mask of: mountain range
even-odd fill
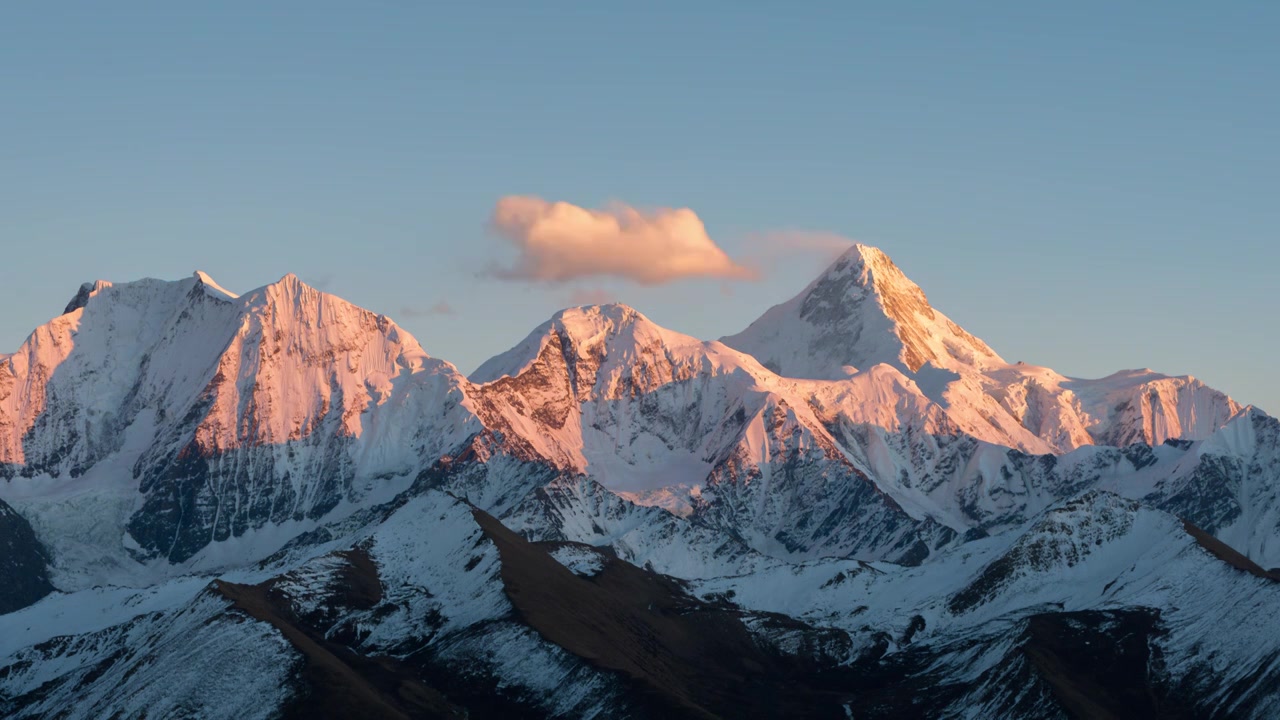
[[[924,293],[879,249],[855,244],[806,288],[738,333],[708,342],[660,327],[627,305],[566,308],[469,375],[430,354],[393,320],[307,286],[294,276],[238,296],[200,272],[182,281],[91,282],[0,365],[0,716],[10,717],[583,717],[687,717],[1275,717],[1280,711],[1280,496],[1280,422],[1195,380],[1141,369],[1085,380],[1004,358],[930,305]]]

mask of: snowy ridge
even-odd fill
[[[1064,496],[1094,486],[1114,487],[1132,497],[1146,497],[1165,478],[1186,471],[1180,452],[1152,469],[1147,457],[1117,450],[1087,451],[1100,424],[1089,415],[1137,393],[1150,398],[1150,412],[1114,417],[1101,429],[1157,427],[1159,438],[1181,429],[1179,413],[1191,419],[1190,431],[1210,433],[1240,410],[1230,400],[1196,382],[1146,373],[1124,373],[1099,381],[1072,381],[1046,369],[1020,365],[992,366],[989,377],[1010,378],[999,394],[983,390],[992,382],[986,374],[965,374],[947,392],[975,385],[979,406],[931,401],[912,377],[884,363],[835,381],[783,378],[722,344],[702,342],[658,327],[629,307],[572,308],[557,315],[512,350],[483,365],[471,378],[511,399],[505,422],[563,473],[585,475],[632,503],[655,505],[747,543],[755,551],[781,558],[839,555],[914,562],[973,533],[1014,528]],[[993,418],[1000,417],[1023,442],[990,440]],[[596,532],[561,533],[555,538],[597,543],[604,537]],[[1025,427],[1033,414],[1052,429],[1044,440]],[[1083,450],[1058,459],[1046,457],[1056,445]],[[1120,487],[1111,480],[1117,476],[1150,478]],[[988,430],[971,438],[965,430],[975,422]],[[589,523],[575,527],[601,527],[598,506]],[[1010,445],[1030,449],[1030,454],[1007,452]]]
[[[243,539],[270,526],[287,526],[296,535],[330,512],[350,512],[365,503],[384,501],[407,488],[416,472],[482,429],[478,419],[465,408],[464,379],[450,364],[428,357],[414,339],[390,320],[303,285],[294,275],[239,297],[224,291],[202,274],[178,282],[97,283],[76,308],[37,330],[0,369],[0,474],[13,478],[5,492],[49,538],[57,567],[99,583],[98,571],[83,566],[108,564],[104,572],[156,555],[183,562],[211,543],[237,539],[235,552],[214,553],[207,563],[237,563],[270,553],[291,536],[272,532],[254,543]],[[69,497],[82,509],[101,508],[110,520],[91,538],[78,527],[63,528]],[[114,546],[113,557],[81,557],[81,548]]]
[[[411,654],[434,674],[441,668],[459,668],[448,675],[458,683],[485,677],[500,678],[503,687],[495,693],[525,711],[590,716],[604,706],[623,707],[615,682],[515,621],[499,575],[497,553],[478,528],[468,507],[440,493],[428,492],[398,509],[354,546],[336,553],[320,550],[247,577],[232,573],[232,582],[257,582],[260,587],[311,632],[347,638],[354,651],[398,658]],[[24,631],[0,640],[0,709],[9,717],[39,717],[74,706],[73,717],[193,712],[212,718],[273,717],[311,692],[300,680],[310,656],[270,623],[230,601],[223,581],[188,578],[172,580],[144,591],[96,588],[54,598],[0,620]],[[355,555],[368,556],[376,592],[367,598],[351,591],[357,581],[343,576]],[[420,532],[426,522],[435,529],[429,537]]]
[[[1174,517],[1109,493],[1093,491],[1051,508],[1021,535],[986,539],[951,551],[926,565],[913,569],[832,559],[778,567],[740,576],[700,580],[697,592],[708,597],[730,596],[742,607],[783,614],[851,632],[869,647],[873,629],[897,639],[890,645],[905,658],[926,656],[927,676],[935,682],[960,686],[954,697],[939,692],[946,716],[979,717],[994,711],[1036,717],[1056,705],[1052,701],[1038,710],[999,707],[1001,695],[1027,693],[1033,678],[1012,679],[1004,675],[1019,645],[1018,633],[1044,617],[1085,618],[1090,613],[1156,612],[1162,631],[1150,637],[1163,654],[1163,665],[1151,665],[1166,676],[1166,692],[1183,693],[1205,709],[1263,718],[1279,706],[1268,685],[1280,672],[1274,648],[1249,640],[1263,626],[1274,628],[1280,585],[1230,566],[1197,543]],[[1136,627],[1116,626],[1120,633],[1135,633]]]
[[[37,718],[76,704],[78,717],[154,712],[232,718],[256,711],[226,699],[232,688],[251,688],[263,717],[312,710],[327,686],[410,715],[661,716],[649,691],[600,668],[600,653],[561,643],[527,590],[550,582],[577,609],[609,608],[594,627],[620,628],[601,649],[626,642],[630,627],[681,638],[700,626],[771,649],[777,681],[799,691],[816,669],[837,686],[806,699],[861,717],[901,717],[904,696],[929,715],[1039,717],[1074,712],[1067,686],[1114,712],[1135,712],[1122,683],[1145,687],[1147,700],[1213,714],[1266,717],[1280,710],[1268,689],[1280,680],[1280,653],[1251,641],[1280,615],[1280,586],[1266,569],[1280,565],[1280,423],[1194,380],[1137,369],[1090,381],[1003,359],[939,312],[882,252],[857,245],[795,299],[772,309],[743,333],[710,343],[660,327],[625,305],[565,309],[467,378],[385,317],[309,287],[293,276],[237,296],[200,271],[187,280],[88,284],[13,355],[0,356],[0,541],[22,593],[0,620],[0,714]],[[694,661],[701,689],[722,680],[719,655]],[[338,684],[308,681],[314,663],[338,668]],[[1095,666],[1115,667],[1116,686],[1088,675]],[[689,661],[677,653],[643,668]],[[653,594],[630,609],[615,601]],[[414,692],[382,695],[388,683]]]
[[[466,469],[449,486],[488,510],[515,513],[544,473],[587,476],[630,503],[657,506],[779,558],[833,554],[915,561],[971,531],[1013,526],[1067,491],[1102,482],[1101,475],[1027,476],[1035,464],[1003,458],[1003,445],[1041,454],[1093,443],[1094,436],[1146,440],[1209,433],[1241,410],[1232,401],[1192,380],[1128,372],[1099,381],[1073,381],[1042,368],[1007,364],[965,339],[915,348],[960,371],[882,362],[832,381],[780,377],[739,351],[660,328],[632,308],[604,305],[563,311],[466,380],[387,319],[305,286],[294,276],[238,297],[199,272],[186,282],[95,283],[76,309],[37,331],[7,366],[25,389],[53,384],[47,393],[11,392],[6,398],[8,472],[32,478],[8,493],[54,541],[59,566],[110,537],[58,532],[54,513],[68,495],[101,496],[122,523],[119,557],[76,560],[117,567],[140,555],[217,567],[268,554],[333,513],[336,518],[391,498],[437,460],[473,452],[489,466],[478,474]],[[886,293],[917,300],[924,296],[882,253],[863,247],[850,252],[822,277],[843,289],[821,306],[834,313],[849,296],[884,311]],[[73,480],[109,467],[132,467],[143,497],[131,496],[131,483]],[[897,323],[942,318],[918,302],[893,316]],[[853,508],[868,503],[864,523],[844,522]],[[58,398],[66,410],[46,413],[44,396]],[[980,358],[981,373],[967,370],[963,358]],[[969,342],[975,351],[939,354]],[[247,473],[273,478],[265,486]]]
[[[927,556],[914,533],[919,522],[931,524],[925,512],[908,512],[884,496],[832,438],[826,426],[839,417],[852,424],[882,422],[896,431],[907,425],[923,432],[939,432],[945,422],[909,379],[889,368],[877,368],[840,384],[782,379],[748,357],[715,342],[704,342],[657,327],[636,311],[621,305],[564,310],[514,349],[482,367],[473,375],[484,394],[501,393],[507,400],[504,418],[487,421],[491,427],[503,423],[563,473],[584,475],[631,502],[660,506],[704,527],[745,539],[753,550],[780,557],[832,553],[901,559]],[[869,503],[864,522],[841,528],[834,518],[861,503]],[[797,537],[794,526],[816,520],[815,529]],[[561,538],[596,543],[598,536],[576,534]],[[926,528],[931,543],[951,535]]]
[[[1135,441],[1158,445],[1168,439],[1204,439],[1242,409],[1236,402],[1190,377],[1171,378],[1148,370],[1124,371],[1100,380],[1069,379],[1047,368],[1003,361],[993,350],[930,306],[924,294],[878,249],[856,244],[795,298],[772,308],[743,332],[723,338],[725,343],[757,358],[765,366],[784,376],[837,380],[879,364],[892,365],[913,380],[927,397],[939,404],[955,427],[979,439],[1034,453],[1062,453],[1089,444],[1125,446]]]

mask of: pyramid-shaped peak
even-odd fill
[[[884,263],[892,264],[892,260],[880,248],[862,243],[854,243],[837,259],[836,264],[842,261],[859,262],[874,265]]]
[[[929,364],[950,370],[985,367],[1004,363],[994,351],[932,307],[921,289],[879,248],[855,243],[798,295],[772,308],[743,332],[722,339],[726,345],[750,354],[771,370],[786,376],[834,380],[844,376],[849,366],[862,369],[884,362],[912,374]]]
[[[859,285],[874,285],[877,292],[906,292],[919,295],[923,301],[924,294],[917,285],[909,279],[885,252],[874,246],[857,243],[852,246],[839,257],[811,284],[810,288],[844,277],[852,277]]]

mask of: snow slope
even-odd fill
[[[0,708],[7,717],[41,717],[71,709],[71,717],[200,716],[210,718],[275,717],[316,690],[305,677],[315,655],[289,633],[299,627],[321,636],[343,637],[358,654],[412,659],[429,676],[465,684],[485,680],[477,690],[487,703],[554,715],[593,716],[601,706],[625,707],[615,681],[543,639],[515,619],[500,576],[497,553],[474,520],[469,507],[440,493],[428,492],[405,503],[374,528],[338,544],[338,553],[319,547],[250,573],[231,574],[232,582],[254,581],[298,623],[284,632],[236,603],[209,578],[177,578],[144,590],[97,588],[51,597],[18,613],[0,616]],[[352,557],[367,557],[376,597],[371,603],[353,590],[358,580],[349,574]],[[485,689],[496,680],[499,689]]]
[[[1031,677],[1009,678],[1010,664],[1019,662],[1019,636],[1030,622],[1058,616],[1073,624],[1090,613],[1154,613],[1159,631],[1149,636],[1162,658],[1146,670],[1161,673],[1167,692],[1194,700],[1203,715],[1269,716],[1280,704],[1272,689],[1280,671],[1275,644],[1256,640],[1278,630],[1275,609],[1280,599],[1280,583],[1231,566],[1195,540],[1176,517],[1106,492],[1091,491],[1050,508],[1022,533],[970,543],[915,569],[829,559],[696,582],[697,592],[706,597],[730,597],[741,607],[791,616],[820,626],[837,627],[871,645],[875,633],[889,636],[889,656],[926,656],[924,673],[933,681],[959,687],[934,713],[944,717],[986,717],[1008,713],[1014,696],[1034,691]],[[1012,713],[1032,717],[1055,713],[1041,707]]]
[[[608,609],[619,628],[665,628],[664,613],[705,613],[709,627],[745,632],[800,678],[824,678],[824,698],[856,716],[1035,717],[1108,712],[1133,715],[1180,703],[1205,715],[1272,716],[1280,653],[1265,643],[1280,588],[1265,568],[1280,566],[1280,423],[1194,380],[1135,370],[1087,381],[1004,359],[940,313],[881,251],[858,245],[799,295],[724,342],[702,341],[658,326],[630,307],[611,305],[566,309],[466,378],[387,318],[306,286],[293,276],[237,296],[201,272],[186,280],[88,284],[14,354],[0,357],[0,543],[9,548],[9,574],[31,585],[0,618],[0,713],[31,718],[76,708],[69,716],[273,716],[360,701],[448,716],[646,716],[652,697],[540,623],[502,559],[492,518],[538,544],[551,567],[577,607],[659,589],[657,605]],[[665,644],[639,642],[646,669],[689,659]],[[699,659],[711,678],[736,677],[715,657]],[[240,688],[262,701],[252,707],[228,695]]]
[[[992,349],[932,307],[924,294],[880,249],[856,244],[795,298],[772,308],[740,333],[723,338],[724,343],[753,356],[782,376],[836,380],[881,363],[893,366],[915,381],[927,396],[945,408],[948,418],[966,433],[980,439],[1034,453],[1062,453],[1090,443],[1123,446],[1137,441],[1155,445],[1170,439],[1204,439],[1243,409],[1228,397],[1189,377],[1169,377],[1148,370],[1124,371],[1099,380],[1071,379],[1043,367],[1006,363]]]
[[[103,580],[94,567],[110,572],[150,558],[187,563],[213,543],[239,545],[225,560],[234,564],[265,555],[324,516],[387,500],[410,485],[416,472],[480,430],[480,422],[465,408],[464,379],[450,364],[428,357],[414,339],[386,318],[305,286],[293,276],[241,296],[228,293],[201,273],[188,280],[87,285],[65,314],[36,330],[20,350],[0,364],[0,476],[9,479],[0,490],[50,542],[56,566],[91,583]],[[218,564],[220,553],[212,552],[205,564]]]

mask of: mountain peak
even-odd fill
[[[772,308],[743,332],[722,339],[725,344],[755,356],[761,363],[782,375],[832,380],[846,375],[849,367],[864,369],[872,365],[886,363],[913,374],[929,363],[944,369],[977,368],[1004,363],[984,342],[968,333],[930,305],[923,291],[909,279],[881,249],[858,243],[843,254],[795,298]]]
[[[295,294],[299,291],[310,290],[315,290],[311,286],[307,285],[301,278],[294,273],[290,272],[281,277],[279,280],[266,286],[269,289],[276,289],[289,294]]]
[[[602,304],[567,308],[557,312],[548,320],[533,330],[522,342],[510,350],[491,358],[474,371],[469,378],[474,382],[485,383],[506,376],[515,377],[537,359],[548,342],[554,341],[564,352],[592,354],[608,346],[618,349],[660,342],[679,345],[698,344],[698,340],[661,327],[634,308],[623,304]]]
[[[196,280],[198,285],[202,287],[216,297],[227,300],[233,300],[238,298],[238,295],[227,290],[221,286],[208,274],[197,269],[193,274],[193,278]]]
[[[870,265],[879,265],[886,264],[893,267],[893,261],[880,248],[862,243],[854,243],[829,267],[833,267],[842,261],[859,262]]]
[[[561,327],[571,332],[587,330],[595,330],[606,326],[611,327],[650,323],[647,317],[634,308],[624,304],[612,303],[613,304],[588,305],[563,309],[551,317],[551,324]]]
[[[250,307],[262,304],[272,304],[300,309],[304,306],[318,305],[324,303],[335,306],[353,305],[341,298],[323,292],[307,284],[294,273],[288,273],[276,281],[248,292],[241,297]]]

